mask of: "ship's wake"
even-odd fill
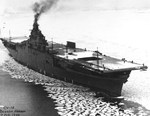
[[[8,60],[4,62],[6,63],[3,63],[2,68],[5,71],[9,72],[9,73],[11,76],[12,77],[10,78],[21,79],[26,82],[31,82],[35,84],[40,84],[44,86],[46,91],[48,92],[48,97],[52,98],[54,100],[55,104],[56,107],[54,108],[58,110],[58,114],[62,116],[72,116],[79,115],[83,116],[90,115],[88,116],[104,115],[108,116],[113,115],[126,116],[130,115],[131,116],[137,115],[135,116],[145,116],[149,115],[149,112],[146,112],[144,108],[140,107],[139,107],[136,109],[133,107],[125,109],[124,110],[120,108],[116,105],[112,105],[109,103],[104,102],[101,98],[97,98],[93,96],[95,96],[95,93],[88,88],[72,84],[69,83],[45,76],[32,70],[27,68],[27,67],[21,65],[11,58]]]

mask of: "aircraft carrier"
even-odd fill
[[[14,38],[7,39],[1,38],[2,41],[4,45],[8,50],[10,55],[11,56],[17,61],[22,64],[36,71],[48,76],[62,80],[72,83],[80,84],[84,86],[87,86],[96,91],[101,95],[114,98],[119,98],[120,95],[121,97],[121,93],[123,85],[127,81],[132,70],[145,70],[148,68],[145,65],[136,63],[132,61],[128,61],[125,59],[120,59],[114,58],[110,56],[105,55],[97,50],[98,51],[92,51],[80,48],[76,48],[76,44],[77,43],[68,41],[67,40],[66,45],[58,43],[51,41],[48,42],[45,38],[45,37],[42,33],[39,28],[39,25],[37,19],[34,20],[33,28],[30,35],[27,40],[23,41],[19,43],[15,42],[11,42],[13,41],[9,40]]]

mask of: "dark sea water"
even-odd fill
[[[12,79],[8,73],[6,72],[0,71],[0,109],[1,109],[5,111],[7,110],[4,108],[8,108],[8,110],[21,110],[21,112],[5,113],[0,113],[0,115],[2,114],[6,115],[7,114],[11,114],[11,116],[14,114],[22,116],[58,116],[57,112],[54,108],[54,104],[53,100],[48,98],[48,93],[44,91],[44,88],[40,85],[36,85],[32,83],[27,83],[22,80]],[[3,106],[5,107],[2,107]]]

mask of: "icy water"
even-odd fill
[[[84,48],[95,50],[98,46],[99,51],[108,55],[120,58],[126,58],[129,60],[133,60],[137,62],[146,64],[146,65],[150,66],[150,56],[148,39],[150,36],[148,31],[150,27],[150,12],[139,12],[135,11],[131,12],[126,11],[118,12],[106,12],[94,13],[96,12],[84,13],[82,12],[73,14],[69,12],[62,15],[60,13],[48,15],[42,15],[40,22],[40,27],[42,31],[50,41],[52,36],[54,41],[58,41],[63,43],[67,40],[71,40],[77,42],[77,47],[80,46]],[[121,115],[150,116],[150,103],[149,105],[150,97],[150,73],[149,68],[146,72],[140,71],[134,71],[132,72],[128,81],[123,87],[122,94],[125,98],[125,110],[121,111],[117,106],[113,106],[108,103],[102,102],[101,98],[95,98],[95,93],[86,88],[80,86],[74,85],[57,80],[44,76],[29,69],[17,63],[11,58],[9,57],[6,49],[5,49],[0,42],[0,53],[2,54],[0,58],[1,69],[7,71],[11,76],[12,80],[16,80],[20,82],[25,84],[29,83],[28,88],[32,89],[32,85],[36,85],[38,84],[44,86],[43,90],[49,94],[44,94],[44,96],[51,100],[54,100],[55,106],[52,108],[56,109],[58,114],[62,116],[89,115],[94,116],[98,114],[109,116],[112,115]],[[9,28],[13,29],[13,35],[21,35],[28,32],[23,31],[29,28],[32,28],[32,19],[27,17],[24,18],[8,20],[8,24]],[[19,23],[19,21],[29,23],[26,25],[21,24],[21,29],[19,24],[18,28],[13,28],[15,23]],[[36,92],[31,92],[31,95],[35,96]],[[19,85],[25,87],[25,85]],[[1,106],[6,104],[0,104]],[[23,109],[27,109],[24,106]],[[2,102],[5,103],[5,100]],[[34,112],[34,109],[31,110]]]
[[[2,113],[1,111],[0,115],[15,116],[15,115],[20,116],[49,116],[50,114],[53,116],[58,116],[56,109],[55,111],[54,108],[54,104],[52,99],[50,99],[47,97],[48,95],[46,91],[43,91],[44,87],[43,87],[40,85],[36,85],[32,83],[27,83],[23,80],[19,79],[14,79],[8,75],[8,73],[0,71],[0,109],[3,111],[12,111],[10,112]],[[18,112],[15,111],[18,110]]]

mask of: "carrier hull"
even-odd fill
[[[124,59],[118,59],[108,56],[104,55],[98,51],[88,51],[80,48],[76,48],[76,46],[74,42],[67,42],[67,45],[59,44],[60,43],[55,43],[52,41],[48,43],[44,36],[41,32],[38,27],[37,19],[35,19],[31,33],[28,39],[20,43],[16,43],[12,41],[9,40],[11,39],[5,39],[1,38],[2,41],[4,45],[8,50],[10,55],[17,61],[26,66],[36,71],[49,76],[55,78],[73,83],[80,84],[87,86],[99,92],[103,93],[103,95],[112,97],[116,97],[121,96],[121,92],[123,85],[127,80],[132,70],[143,70],[147,69],[147,66],[127,61]],[[10,38],[13,39],[15,38]]]
[[[68,59],[64,59],[60,57],[55,56],[46,52],[35,50],[37,49],[27,48],[29,47],[21,48],[20,46],[16,46],[16,47],[17,48],[13,49],[5,44],[4,44],[7,49],[8,49],[10,56],[11,56],[18,62],[36,71],[51,77],[55,78],[72,83],[81,84],[79,85],[87,86],[96,91],[101,93],[106,96],[112,97],[116,97],[121,96],[121,92],[123,85],[127,80],[131,71],[131,69],[127,70],[123,70],[99,74],[98,73],[92,74],[91,72],[85,71],[85,73],[74,70],[71,68],[66,66],[66,67],[65,68],[61,66],[60,66],[56,64],[61,64],[61,62],[66,62],[66,64],[67,66],[70,62]],[[57,61],[55,64],[55,60],[57,59]],[[74,63],[72,60],[71,62]]]

